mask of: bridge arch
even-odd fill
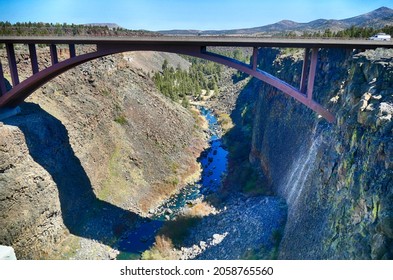
[[[15,107],[21,103],[37,89],[52,79],[68,70],[86,62],[102,57],[123,52],[136,51],[152,51],[167,52],[187,55],[209,60],[218,63],[228,66],[252,76],[278,89],[288,95],[294,98],[314,111],[330,122],[334,122],[335,118],[329,111],[313,100],[312,93],[315,76],[318,48],[311,48],[311,62],[309,66],[308,54],[310,49],[306,49],[304,58],[302,76],[299,89],[296,88],[266,72],[257,68],[257,60],[258,48],[254,47],[253,55],[249,64],[244,63],[228,57],[206,51],[206,47],[201,45],[185,44],[155,44],[99,43],[96,51],[75,56],[75,45],[70,45],[70,51],[71,57],[58,63],[57,58],[56,46],[52,44],[51,51],[52,65],[45,69],[38,71],[38,65],[36,60],[35,45],[29,43],[30,54],[32,61],[33,75],[19,83],[17,75],[15,56],[13,52],[13,45],[6,44],[7,50],[7,54],[10,66],[13,84],[13,88],[5,93],[5,85],[1,86],[3,94],[0,97],[0,108]],[[4,80],[0,63],[0,83]]]

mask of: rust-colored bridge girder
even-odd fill
[[[39,72],[38,60],[37,57],[36,48],[35,44],[29,44],[29,52],[31,63],[32,69],[32,73],[35,74]]]
[[[353,42],[340,41],[335,43],[331,41],[325,42],[301,40],[273,40],[257,38],[243,38],[213,37],[205,38],[195,37],[189,38],[177,37],[173,38],[163,37],[121,38],[80,38],[76,37],[66,38],[58,37],[54,38],[48,37],[35,38],[31,37],[0,37],[0,43],[5,43],[13,88],[6,92],[3,70],[0,61],[0,108],[15,107],[22,102],[37,89],[53,78],[78,65],[97,58],[113,54],[130,51],[157,51],[183,54],[210,60],[233,68],[248,74],[262,81],[267,83],[294,98],[314,111],[330,122],[335,122],[335,116],[312,99],[318,56],[318,49],[322,47],[355,48],[375,48],[381,46],[393,47],[389,44],[377,42]],[[257,67],[258,47],[292,47],[305,48],[305,53],[299,89],[294,87]],[[228,46],[253,47],[253,54],[249,64],[244,63],[228,57],[206,51],[207,46]],[[14,44],[28,44],[33,75],[20,83],[14,49]],[[46,44],[50,46],[51,66],[45,69],[39,70],[35,44]],[[76,55],[75,44],[93,44],[97,45],[97,50],[86,54]],[[59,62],[57,51],[57,44],[69,44],[70,58]]]
[[[8,61],[9,64],[12,81],[13,86],[15,86],[19,84],[19,78],[17,69],[17,65],[15,56],[14,45],[12,44],[6,44],[6,48]]]
[[[1,60],[0,63],[0,98],[2,94],[2,93],[6,93],[6,87],[3,69],[2,67]]]

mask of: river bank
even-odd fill
[[[251,196],[238,192],[222,194],[222,180],[227,174],[227,158],[228,154],[222,142],[222,130],[215,116],[208,110],[202,107],[201,111],[209,123],[210,147],[201,156],[199,160],[203,168],[201,180],[195,185],[187,187],[177,196],[163,204],[161,208],[154,211],[151,215],[162,220],[172,220],[159,225],[166,230],[157,230],[158,239],[156,239],[152,250],[147,254],[148,258],[190,259],[273,259],[277,257],[278,247],[286,220],[287,211],[285,201],[277,197],[263,196]],[[210,206],[210,212],[187,215],[188,210],[196,205],[202,205],[202,210]],[[183,227],[180,238],[178,227]]]
[[[273,259],[277,258],[279,244],[286,219],[286,205],[284,200],[277,197],[260,196],[254,197],[248,197],[240,193],[234,193],[224,202],[225,206],[217,215],[210,215],[201,220],[190,232],[189,236],[185,241],[182,250],[182,259],[218,260],[249,259]],[[205,245],[210,243],[210,247]]]
[[[222,132],[215,116],[210,111],[206,110],[202,112],[209,124],[207,132],[210,136],[210,147],[204,152],[198,160],[203,169],[200,181],[193,185],[187,186],[169,200],[163,201],[160,207],[150,210],[148,217],[120,218],[128,223],[122,227],[112,222],[120,219],[115,214],[106,209],[105,219],[95,218],[85,225],[85,230],[91,231],[97,234],[112,238],[111,242],[103,243],[98,240],[73,236],[58,248],[59,258],[78,259],[140,259],[143,252],[152,247],[156,241],[156,237],[163,234],[163,227],[168,238],[172,238],[174,245],[173,249],[178,259],[268,259],[275,258],[278,245],[281,238],[280,234],[285,224],[286,214],[285,203],[278,198],[262,196],[250,197],[239,192],[232,192],[224,197],[220,194],[222,179],[226,173],[227,153],[221,141]],[[181,237],[180,239],[176,230],[181,228]],[[107,233],[105,229],[112,229]]]

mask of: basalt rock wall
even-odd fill
[[[349,50],[332,49],[319,51],[317,70],[314,92],[314,98],[337,117],[336,123],[330,124],[318,117],[311,110],[267,85],[260,83],[256,93],[258,97],[254,112],[253,134],[250,161],[260,167],[272,189],[287,200],[288,208],[288,220],[281,243],[279,258],[286,259],[393,259],[393,143],[392,139],[393,89],[393,51],[378,49],[374,51],[356,52]],[[299,85],[303,54],[295,50],[260,49],[260,67],[265,70],[294,85]]]

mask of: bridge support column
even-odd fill
[[[35,74],[39,72],[39,69],[37,57],[36,48],[35,44],[29,44],[29,51],[31,63],[32,69],[33,74]]]
[[[304,57],[302,69],[301,79],[300,84],[300,88],[299,88],[302,93],[306,94],[306,86],[307,76],[307,72],[309,65],[309,48],[306,48],[304,53]]]
[[[51,44],[50,47],[50,52],[52,65],[54,65],[58,63],[58,60],[57,49],[55,44]]]
[[[6,48],[7,54],[10,70],[12,81],[13,86],[15,86],[19,84],[19,78],[18,74],[17,65],[16,61],[14,48],[13,44],[6,44]]]
[[[253,48],[253,53],[252,58],[250,62],[252,69],[252,70],[256,71],[258,62],[258,48],[256,47]]]
[[[2,65],[0,60],[0,96],[4,95],[6,92],[6,88],[4,75]]]
[[[318,58],[318,48],[312,48],[311,55],[311,59],[309,73],[308,77],[307,92],[307,98],[310,100],[312,100],[313,90],[315,78],[317,62]]]
[[[70,59],[71,58],[76,57],[76,55],[75,44],[69,44]]]

